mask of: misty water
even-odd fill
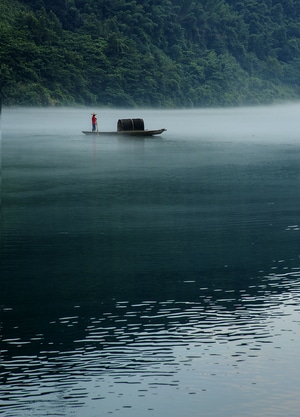
[[[120,110],[76,108],[38,109],[5,108],[2,113],[2,139],[0,329],[1,334],[0,391],[0,414],[6,417],[64,416],[69,417],[166,417],[202,416],[207,417],[299,416],[300,274],[300,154],[299,103],[263,108],[170,110]],[[143,139],[82,135],[81,130],[90,130],[90,117],[93,110],[98,112],[99,128],[105,131],[115,130],[118,118],[143,118],[147,129],[167,128],[163,135]]]

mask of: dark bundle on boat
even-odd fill
[[[117,129],[119,132],[122,131],[144,131],[144,123],[143,119],[119,119],[117,125]]]

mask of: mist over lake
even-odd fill
[[[299,417],[299,394],[298,349],[300,341],[300,164],[299,103],[267,107],[175,110],[72,108],[4,108],[2,115],[2,132],[0,337],[1,349],[0,376],[0,414],[6,417],[68,416],[87,417],[197,416],[210,417]],[[147,129],[168,129],[163,134],[148,138],[82,135],[82,130],[91,130],[91,114],[97,112],[99,131],[115,131],[120,118],[143,118]]]

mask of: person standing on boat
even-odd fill
[[[94,112],[92,115],[92,131],[95,132],[97,128],[97,117],[95,116],[97,116]]]

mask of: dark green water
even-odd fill
[[[0,413],[6,417],[59,416],[93,417],[114,415],[120,417],[162,416],[265,417],[298,416],[299,405],[298,390],[300,379],[297,370],[299,338],[300,248],[300,142],[298,121],[299,105],[268,108],[177,111],[98,111],[101,130],[115,130],[117,118],[142,117],[148,129],[168,128],[164,135],[140,140],[83,136],[80,131],[89,129],[90,109],[5,109],[2,116],[1,265],[0,312],[1,316]]]

